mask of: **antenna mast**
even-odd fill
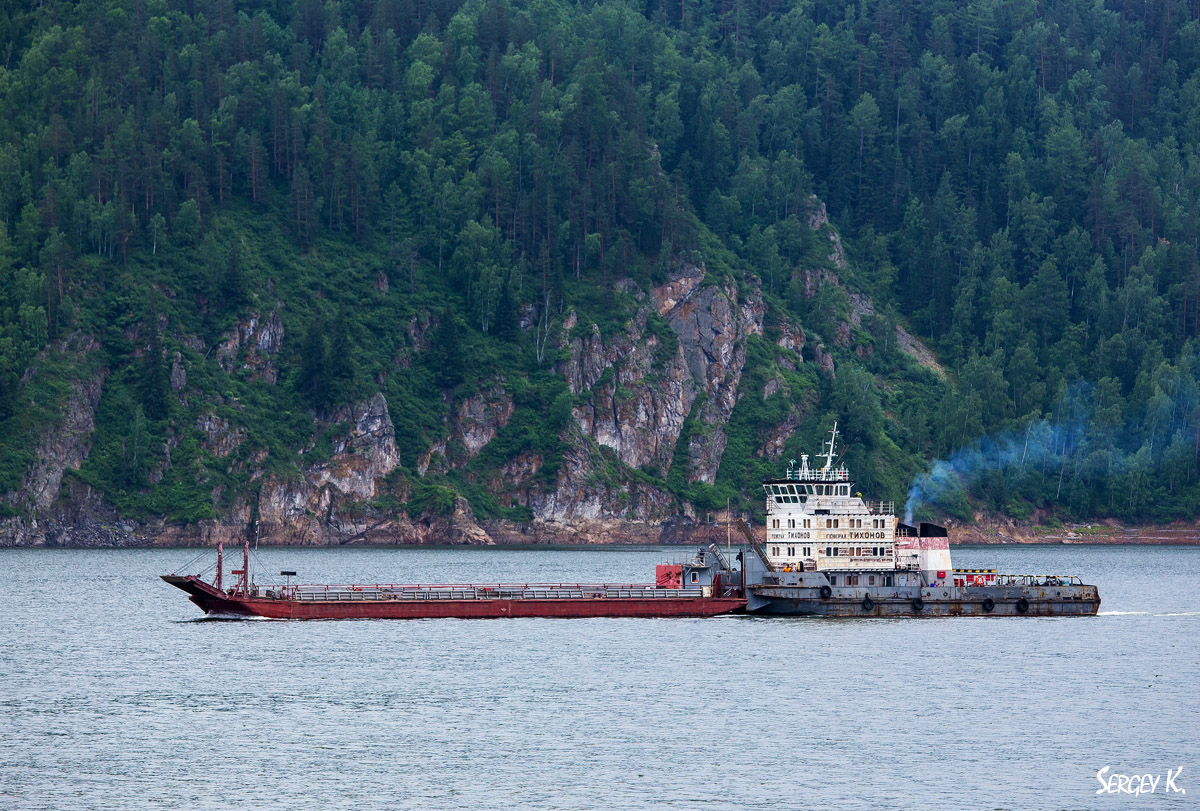
[[[832,465],[835,452],[835,445],[837,433],[837,422],[835,421],[831,434],[828,451],[826,454],[826,464],[824,469],[828,470],[832,469]]]

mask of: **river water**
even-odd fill
[[[156,578],[180,567],[199,550],[0,550],[0,809],[762,808],[1054,809],[1200,807],[1200,547],[1023,546],[955,548],[955,565],[1024,573],[1077,573],[1100,587],[1100,617],[859,620],[731,618],[701,619],[322,621],[206,621],[184,595]],[[552,549],[271,549],[258,552],[260,571],[300,570],[302,582],[647,582],[656,563],[686,555],[680,548]],[[1153,795],[1097,795],[1099,769],[1161,777]],[[1188,793],[1166,792],[1167,771],[1184,767],[1174,784]]]

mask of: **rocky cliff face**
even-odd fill
[[[742,397],[769,399],[782,391],[792,404],[783,420],[757,436],[757,456],[777,461],[816,397],[789,389],[788,375],[811,361],[822,374],[835,375],[832,348],[856,350],[855,334],[875,311],[868,297],[846,288],[851,311],[833,335],[818,336],[793,322],[773,323],[770,336],[779,349],[747,387],[748,346],[766,333],[766,303],[756,280],[714,279],[701,263],[679,266],[662,284],[643,290],[625,280],[617,288],[638,302],[625,329],[607,333],[570,310],[551,332],[542,309],[528,304],[519,313],[520,328],[549,338],[549,353],[574,399],[569,422],[559,439],[566,450],[547,479],[546,460],[535,449],[520,450],[475,482],[504,506],[524,509],[529,521],[480,520],[461,496],[435,514],[415,517],[380,503],[405,504],[422,477],[444,474],[477,476],[470,464],[508,426],[518,408],[510,392],[518,390],[501,376],[467,392],[446,393],[444,431],[427,448],[405,449],[417,460],[414,469],[400,469],[402,454],[383,393],[313,420],[312,441],[299,452],[299,465],[272,465],[266,447],[239,420],[240,404],[189,385],[189,365],[209,352],[194,336],[174,336],[195,354],[169,356],[169,385],[180,403],[212,401],[193,418],[202,448],[252,484],[227,497],[217,488],[220,517],[184,526],[121,518],[86,484],[63,474],[86,460],[105,371],[93,372],[74,383],[58,426],[43,436],[22,489],[6,498],[22,515],[0,522],[3,543],[23,545],[212,544],[256,537],[260,544],[690,542],[712,530],[688,503],[665,488],[668,475],[689,483],[713,484],[727,451],[729,422]],[[214,346],[213,359],[226,372],[267,385],[277,384],[285,330],[278,306],[246,316]],[[838,271],[846,269],[845,254],[820,205],[814,203],[809,225],[830,240],[829,267],[796,271],[801,290],[811,297],[823,283],[844,287]],[[428,349],[437,318],[426,312],[410,319],[395,356],[395,369],[409,369]],[[941,369],[921,343],[898,327],[898,345],[930,368]],[[148,476],[160,480],[181,435],[168,436],[166,462]],[[98,347],[88,338],[70,350],[85,355]]]
[[[697,289],[664,314],[677,334],[691,374],[706,396],[696,416],[701,429],[689,439],[690,480],[713,484],[727,444],[724,428],[737,402],[749,335],[762,335],[764,307],[759,289],[748,290],[743,300],[739,300],[739,290],[731,281],[722,287],[710,286]]]
[[[574,416],[584,434],[601,446],[612,449],[623,463],[634,468],[653,465],[664,471],[669,468],[674,447],[696,396],[697,386],[689,371],[681,348],[665,346],[661,337],[647,333],[647,306],[643,305],[626,333],[616,335],[606,342],[594,324],[588,335],[563,342],[571,357],[561,369],[573,393],[580,396],[581,403],[574,410]],[[567,323],[574,325],[574,314],[568,316]]]
[[[35,460],[22,488],[13,496],[13,503],[30,505],[36,510],[47,510],[58,496],[64,472],[70,468],[78,468],[90,450],[95,414],[105,373],[101,370],[72,385],[67,401],[62,424],[44,434],[35,450]]]

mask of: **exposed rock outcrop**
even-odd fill
[[[724,429],[737,401],[749,335],[762,335],[764,307],[760,291],[753,287],[739,304],[739,290],[731,281],[723,288],[712,286],[699,288],[678,302],[667,314],[669,322],[677,334],[690,372],[707,397],[695,417],[702,429],[694,432],[689,441],[690,480],[712,484],[728,441]]]
[[[335,438],[333,455],[329,462],[309,468],[308,480],[316,488],[334,487],[339,494],[358,499],[369,499],[376,495],[376,480],[385,477],[399,465],[399,454],[396,446],[394,429],[384,395],[378,392],[372,399],[337,410],[333,418],[333,423],[348,423],[352,426],[347,434]]]
[[[103,370],[73,384],[66,405],[62,424],[44,434],[37,446],[33,465],[27,473],[23,487],[15,493],[14,503],[28,504],[38,511],[46,510],[58,497],[64,471],[69,468],[79,468],[91,448],[95,411],[99,401],[105,375]]]
[[[230,374],[238,368],[249,372],[252,377],[259,377],[269,383],[277,383],[278,373],[275,363],[275,356],[282,350],[284,335],[284,326],[277,310],[264,317],[260,314],[255,314],[239,322],[231,334],[216,349],[216,358],[223,370]]]
[[[224,458],[237,449],[245,439],[246,433],[241,427],[234,425],[227,419],[220,417],[215,414],[210,413],[198,418],[196,428],[204,433],[206,439],[202,442],[205,449],[219,457]]]
[[[373,398],[339,410],[332,416],[334,424],[349,424],[349,430],[333,439],[333,453],[329,459],[310,466],[301,479],[269,477],[262,484],[257,503],[260,538],[269,543],[286,536],[304,543],[329,543],[362,531],[362,523],[354,517],[343,516],[342,511],[349,503],[374,498],[378,482],[400,464],[394,429],[384,396],[377,393]]]
[[[501,386],[492,386],[486,390],[464,400],[457,410],[453,436],[466,450],[468,457],[474,457],[507,425],[513,414],[514,406],[512,399]]]
[[[634,468],[652,465],[665,472],[669,468],[675,445],[696,395],[696,385],[689,371],[680,348],[665,346],[659,336],[647,333],[646,312],[643,308],[627,331],[605,341],[596,327],[589,336],[573,339],[566,347],[571,355],[563,370],[572,392],[586,396],[574,410],[574,416],[584,433],[601,445],[612,449],[624,464]]]
[[[15,508],[44,513],[58,498],[64,473],[68,468],[78,468],[86,458],[91,448],[96,408],[99,402],[106,373],[104,369],[91,372],[83,371],[88,356],[100,348],[91,335],[75,334],[45,350],[72,357],[82,375],[72,381],[57,420],[36,440],[33,463],[27,470],[21,488],[5,496],[5,500]],[[36,362],[26,373],[26,383],[38,374],[46,374]]]

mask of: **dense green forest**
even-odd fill
[[[788,373],[791,400],[813,395],[787,453],[812,452],[835,416],[848,428],[848,460],[870,492],[903,501],[913,475],[948,456],[954,475],[924,480],[921,508],[968,519],[973,508],[1025,517],[1044,507],[1060,518],[1193,519],[1200,504],[1200,3],[1057,0],[659,1],[599,0],[47,0],[6,5],[0,23],[0,490],[16,492],[33,461],[33,438],[52,425],[72,380],[106,368],[93,448],[76,475],[126,514],[192,521],[213,516],[254,482],[255,463],[284,474],[322,451],[313,418],[382,390],[396,427],[407,510],[446,510],[462,492],[479,514],[524,520],[529,510],[499,501],[483,482],[521,449],[537,448],[547,486],[565,449],[572,398],[545,338],[571,309],[606,336],[623,330],[637,305],[632,291],[660,284],[680,265],[702,263],[712,283],[761,284],[766,334],[749,342],[746,379],[776,374],[774,336],[792,321],[833,351],[838,374]],[[758,503],[756,480],[776,467],[755,454],[757,438],[788,415],[784,393],[739,399],[715,483],[691,481],[682,450],[671,469],[622,470],[703,509]],[[455,397],[503,377],[517,414],[482,454],[439,474],[417,475],[418,456],[438,438]],[[276,383],[220,367],[209,352],[243,317],[277,307],[287,330]],[[827,232],[811,229],[814,200],[824,201],[849,258],[839,284],[806,290],[798,270],[829,266]],[[204,450],[194,423],[208,409],[243,426],[249,438],[231,461]],[[946,379],[920,368],[890,340],[899,322],[929,344],[948,371]],[[849,308],[848,288],[874,300],[850,347],[833,339]],[[175,352],[187,362],[191,397],[175,395],[169,381]],[[437,324],[420,349],[408,338],[413,321]],[[404,508],[382,497],[372,509]]]

